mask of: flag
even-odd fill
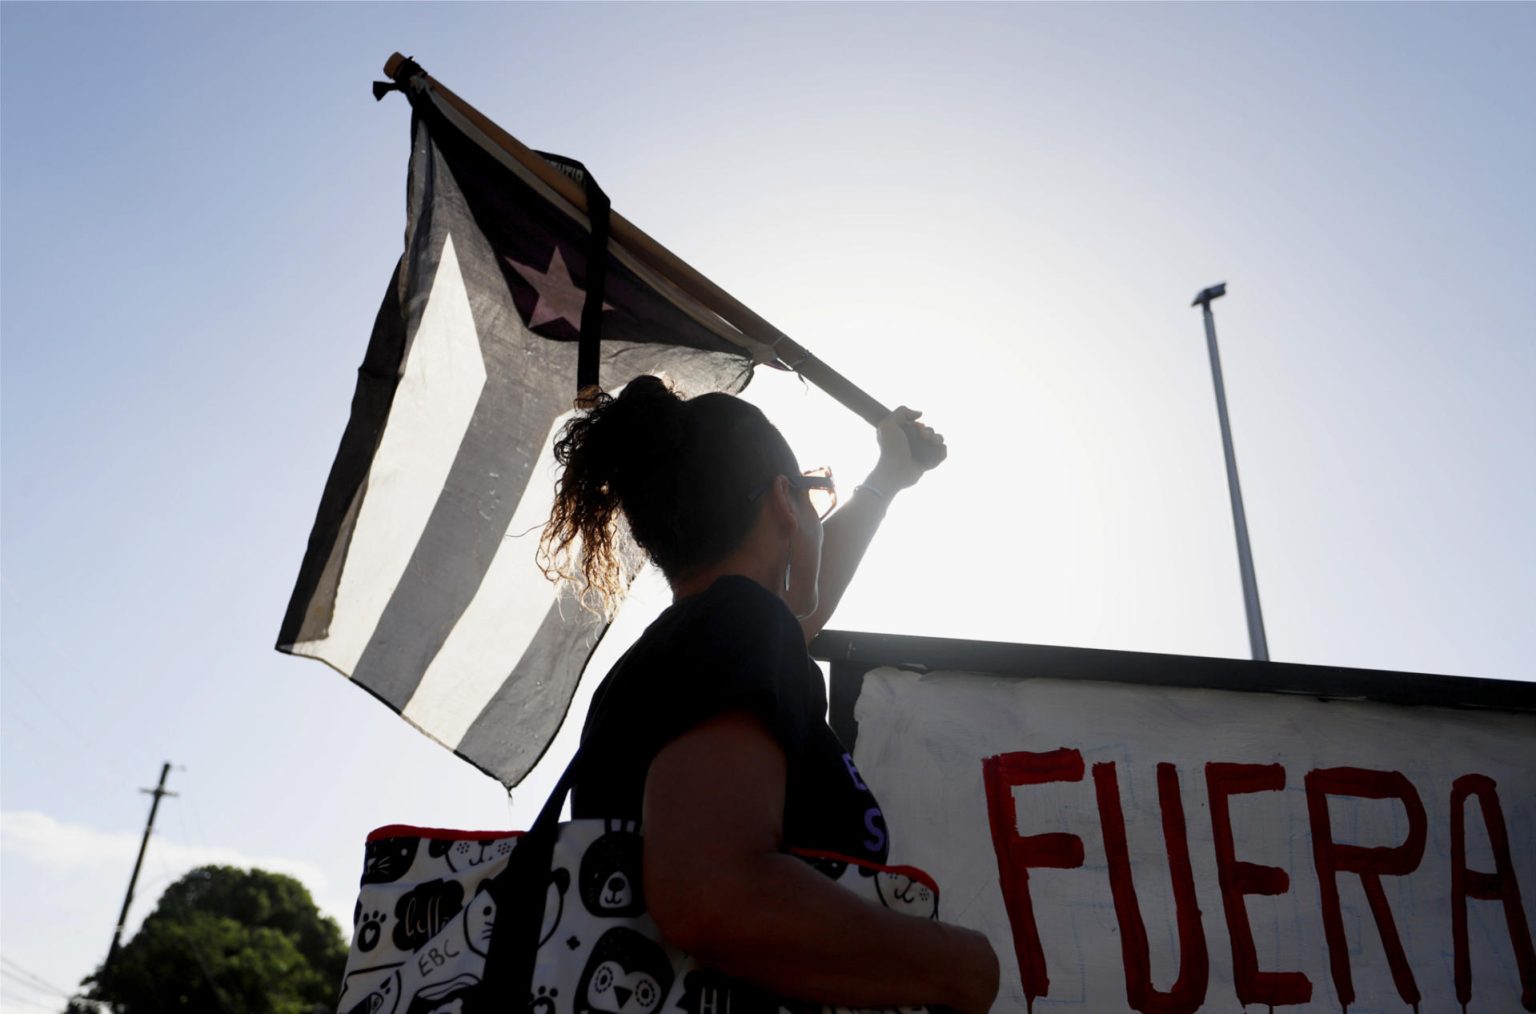
[[[323,660],[425,733],[510,787],[535,765],[562,722],[582,671],[607,624],[545,578],[534,562],[539,533],[552,505],[556,469],[551,446],[574,401],[584,301],[589,281],[601,292],[600,376],[610,393],[641,373],[664,376],[685,396],[744,388],[756,362],[775,363],[774,354],[695,301],[615,239],[593,257],[593,225],[586,214],[493,139],[418,71],[401,83],[413,109],[405,248],[386,292],[358,376],[352,406],[278,639],[278,650]],[[580,165],[560,164],[562,171],[582,181]]]

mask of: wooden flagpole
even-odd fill
[[[890,414],[885,406],[656,241],[615,211],[610,212],[610,237],[701,304],[745,334],[772,347],[782,362],[874,426]],[[586,198],[582,188],[430,75],[425,75],[435,92],[504,151],[581,211],[586,212]],[[408,61],[397,51],[385,62],[384,73],[403,85],[397,75]],[[932,451],[925,442],[913,440],[912,449],[921,461]]]

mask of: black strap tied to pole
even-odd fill
[[[588,212],[592,228],[589,248],[587,289],[583,307],[578,358],[577,385],[579,398],[590,388],[599,388],[599,348],[608,256],[607,252],[610,221],[610,201],[589,173],[586,178]]]
[[[405,58],[392,76],[393,81],[373,81],[372,86],[372,92],[376,101],[380,101],[388,94],[393,91],[405,91],[408,81],[418,75],[425,74],[425,70],[411,58]]]
[[[540,151],[535,152],[564,174],[583,187],[587,202],[587,212],[591,228],[586,260],[586,288],[582,311],[578,349],[576,405],[588,408],[600,391],[600,346],[607,265],[611,202],[589,171],[580,162],[557,155]]]

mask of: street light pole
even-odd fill
[[[1267,661],[1269,657],[1257,585],[1230,428],[1211,303],[1215,299],[1225,295],[1225,282],[1201,290],[1190,306],[1201,305],[1216,396],[1238,552],[1240,570],[1251,651],[1254,661]]]

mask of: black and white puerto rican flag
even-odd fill
[[[489,139],[418,74],[403,86],[413,108],[405,250],[382,303],[359,374],[351,410],[278,640],[278,650],[322,660],[383,701],[416,727],[510,787],[520,781],[541,756],[564,717],[579,678],[606,625],[544,577],[534,562],[539,533],[551,507],[556,470],[551,445],[576,396],[578,338],[589,268],[589,218]],[[600,380],[610,393],[643,372],[664,376],[684,395],[744,388],[755,363],[774,363],[773,350],[744,336],[610,240],[602,289]]]

